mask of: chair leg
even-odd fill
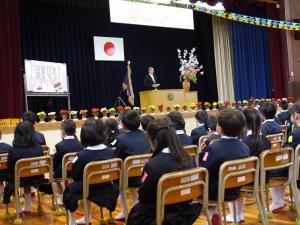
[[[87,199],[83,199],[84,213],[85,220],[86,224],[89,224],[90,220],[89,222],[90,217],[89,219],[89,214],[87,204]]]
[[[115,222],[115,220],[113,216],[112,217],[112,213],[113,212],[109,211],[109,216],[108,221],[107,219],[108,224],[114,224]]]
[[[262,207],[262,201],[260,197],[259,198],[259,193],[256,191],[254,192],[258,208],[260,217],[261,217],[261,221],[263,225],[266,225],[267,224],[266,219],[265,211]]]
[[[208,225],[212,225],[211,222],[211,220],[209,214],[208,208],[207,206],[204,210],[207,220]]]
[[[270,210],[269,204],[270,206],[269,201],[269,189],[266,189],[265,192],[265,199],[267,212],[266,213],[267,218],[270,219],[272,218],[272,212]]]
[[[20,219],[20,211],[21,209],[19,196],[18,189],[19,188],[15,188],[15,197],[16,213],[16,219],[14,220],[14,224],[17,225],[22,224],[22,219]]]
[[[224,203],[223,206],[223,213],[224,223],[227,224],[226,217],[226,208]],[[221,216],[220,214],[220,218],[223,218]]]
[[[222,220],[222,216],[225,216],[221,214],[225,214],[221,212],[224,212],[225,206],[224,208],[224,204],[218,204],[218,209],[219,221],[220,225],[224,225],[225,223],[223,219]]]
[[[37,190],[38,200],[38,208],[37,209],[38,213],[43,213],[43,209],[41,205],[41,195],[40,191],[39,186],[37,186]]]
[[[264,216],[266,221],[268,217],[267,213],[269,212],[265,209],[267,209],[266,202],[266,197],[265,190],[260,190],[261,202],[262,208],[262,212],[263,212],[261,216],[262,219]]]
[[[104,218],[103,209],[104,208],[100,207],[100,225],[106,225],[107,223],[107,222]]]
[[[300,225],[300,206],[299,197],[297,191],[298,193],[297,189],[297,185],[296,182],[294,182],[290,185],[291,191],[293,194],[294,198],[294,202],[297,214],[296,223],[298,225]]]
[[[236,203],[234,200],[233,205],[233,210],[234,212],[233,213],[234,225],[237,225],[238,224],[237,219],[236,205]]]

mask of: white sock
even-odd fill
[[[285,202],[284,201],[282,193],[282,187],[280,186],[278,187],[274,187],[270,188],[270,192],[272,197],[272,205],[277,206],[283,206],[281,205]]]
[[[211,219],[214,214],[217,214],[216,208],[209,208],[208,210],[208,214],[210,218]]]
[[[118,200],[120,204],[121,209],[121,213],[114,218],[117,219],[118,219],[126,217],[125,216],[125,203],[123,201],[122,195],[120,192],[118,199]]]
[[[138,188],[129,188],[129,191],[131,195],[132,199],[132,204],[133,206],[138,203]]]
[[[63,194],[59,194],[59,198],[58,203],[59,205],[63,205]]]
[[[74,211],[72,214],[70,211],[69,216],[69,220],[70,218],[69,225],[78,225],[76,223],[76,219]]]
[[[30,207],[31,201],[31,193],[24,193],[25,201],[25,211],[31,211]]]
[[[91,203],[88,199],[87,202],[87,207],[89,222],[91,222],[91,213],[92,215],[91,207]],[[78,220],[76,220],[76,224],[80,223],[78,224],[84,224],[86,223],[85,218],[84,216],[82,217]]]
[[[285,194],[285,186],[279,186],[279,189],[278,189],[281,196],[281,204],[284,205],[285,203],[285,198],[284,200]]]

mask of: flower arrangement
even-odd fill
[[[288,102],[291,103],[295,100],[294,96],[288,96],[287,99]]]
[[[213,110],[217,110],[218,103],[217,102],[213,102],[212,104]],[[220,103],[220,102],[219,101],[219,103]]]
[[[55,122],[56,112],[50,112],[49,111],[48,116],[51,120],[51,122]]]
[[[260,100],[261,104],[265,103],[267,101],[263,98]]]
[[[43,111],[39,112],[38,111],[37,115],[40,121],[40,122],[44,122],[44,120],[46,117],[46,113]]]
[[[277,102],[277,99],[275,98],[271,98],[271,101],[275,103]]]
[[[271,102],[271,99],[266,99],[266,102]]]
[[[124,109],[126,111],[130,111],[131,109],[131,107],[129,106],[125,106]]]
[[[81,110],[80,110],[79,114],[80,114],[83,120],[85,120],[87,115],[88,111],[87,109],[83,109]]]
[[[77,115],[78,111],[71,111],[70,113],[72,117],[72,119],[77,120]]]
[[[116,107],[116,109],[119,113],[124,110],[124,107],[120,105]]]
[[[185,49],[182,55],[182,51],[179,49],[177,49],[178,57],[178,58],[180,61],[180,68],[179,70],[181,74],[180,75],[180,82],[185,81],[192,81],[193,83],[197,83],[197,74],[199,71],[202,76],[205,73],[202,71],[203,67],[201,64],[199,67],[199,63],[196,55],[194,54],[196,50],[196,48],[192,48],[190,52],[189,52]]]
[[[116,111],[115,108],[111,108],[109,109],[108,110],[108,111],[110,115],[110,117],[116,116],[115,115]]]
[[[173,108],[175,111],[179,111],[180,107],[180,105],[179,104],[175,104],[174,106],[173,104]]]
[[[169,106],[167,106],[166,109],[167,112],[171,112],[171,107]]]
[[[228,100],[224,100],[224,104],[226,108],[228,108],[230,104],[230,101]]]
[[[149,104],[148,109],[151,113],[155,113],[156,107],[154,105],[150,105]]]
[[[93,108],[92,107],[91,112],[96,120],[97,119],[98,119],[99,108]]]
[[[194,103],[190,103],[190,108],[194,111],[196,107],[196,104]]]
[[[69,111],[64,109],[61,109],[59,112],[62,118],[62,120],[68,119],[67,118],[67,117],[69,113]]]
[[[223,105],[223,103],[224,102],[220,101],[217,103],[219,107],[219,109],[222,109]]]
[[[260,99],[255,99],[255,104],[257,107],[260,103]]]
[[[236,101],[234,99],[231,103],[232,108],[235,108],[236,106]]]
[[[188,111],[188,106],[184,104],[182,107],[182,108],[184,112]]]
[[[209,102],[205,102],[204,105],[205,110],[210,110],[211,104]]]
[[[202,108],[202,102],[197,102],[196,105],[198,108],[198,110],[201,110]]]
[[[248,103],[249,101],[250,106],[253,106],[255,101],[256,100],[252,97],[250,97]]]
[[[164,112],[163,111],[164,105],[162,104],[160,104],[156,107],[158,107],[160,113]]]
[[[146,114],[147,110],[147,108],[146,107],[142,107],[141,109],[141,113],[144,114]]]
[[[107,117],[108,113],[108,109],[105,107],[103,108],[101,108],[100,111],[103,115],[103,117]]]
[[[243,106],[246,107],[250,104],[249,103],[247,100],[243,100]]]
[[[279,105],[282,101],[279,97],[276,101]]]

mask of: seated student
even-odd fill
[[[187,154],[183,149],[178,137],[173,127],[170,126],[169,122],[165,119],[156,119],[150,123],[147,129],[147,133],[153,150],[153,158],[145,164],[142,179],[142,184],[139,189],[139,202],[132,209],[128,217],[127,225],[155,225],[156,203],[157,187],[160,177],[166,173],[184,170],[192,168],[196,166],[194,159]],[[164,224],[181,225],[192,225],[199,216],[201,209],[201,204],[193,204],[189,201],[181,203],[166,206],[165,209]]]
[[[0,130],[0,154],[8,153],[8,152],[11,148],[12,147],[8,144],[4,143],[4,141],[2,139],[2,133]],[[4,190],[4,186],[2,181],[5,181],[7,178],[7,170],[1,170],[0,173],[0,194],[3,194]]]
[[[291,116],[289,111],[288,110],[288,104],[287,100],[282,100],[279,105],[279,109],[280,113],[276,116],[280,119],[281,124],[284,125],[286,121],[288,121],[290,119],[290,115]]]
[[[200,137],[208,134],[207,131],[206,122],[207,124],[208,115],[206,111],[198,111],[195,115],[195,117],[197,121],[197,127],[192,130],[191,135],[192,141],[194,145],[199,145],[199,139]]]
[[[53,157],[54,178],[61,178],[62,176],[62,160],[65,154],[73,152],[78,152],[84,149],[81,143],[75,138],[76,128],[76,124],[73,120],[69,119],[67,119],[61,122],[61,135],[62,141],[58,143],[55,145],[56,151],[56,152]],[[61,182],[56,182],[57,191],[60,196],[58,203],[59,205],[63,205],[62,197],[62,191],[63,193]]]
[[[136,155],[149,153],[150,145],[145,133],[141,130],[139,130],[140,124],[140,116],[137,112],[132,110],[133,111],[126,111],[122,117],[122,123],[126,132],[121,134],[117,138],[115,156],[124,160],[126,157]],[[137,190],[141,183],[141,177],[133,177],[129,179],[129,190],[131,194],[133,205],[137,203],[138,199],[138,195]],[[122,200],[120,195],[119,200],[122,210],[120,214],[115,217],[115,219],[122,221],[125,219],[124,206],[125,203]]]
[[[217,118],[214,116],[209,116],[208,120],[207,121],[208,134],[209,136],[205,142],[206,146],[208,146],[213,140],[217,140],[221,138],[220,134],[217,131]]]
[[[271,149],[271,144],[269,140],[264,136],[262,135],[260,131],[261,125],[261,121],[259,113],[256,109],[247,108],[244,112],[243,111],[246,121],[246,126],[245,131],[247,132],[245,138],[244,136],[243,142],[249,147],[250,151],[250,156],[254,156],[259,157],[263,150]],[[244,200],[242,197],[241,199],[236,202],[237,216],[237,222],[243,222],[244,220],[243,208]],[[232,222],[234,221],[233,216],[233,203],[228,203],[230,210],[231,214],[230,214],[226,217],[226,221],[228,222]]]
[[[219,170],[222,163],[231,160],[239,159],[244,158],[249,156],[250,152],[249,147],[239,140],[238,137],[241,133],[244,128],[245,124],[245,118],[242,112],[232,109],[226,109],[221,111],[218,117],[218,124],[221,136],[220,140],[214,143],[210,144],[207,148],[201,163],[200,162],[200,166],[207,168],[209,173],[209,200],[217,200],[218,196],[218,188]],[[234,200],[238,198],[240,193],[240,189],[238,188],[236,189],[231,189],[226,190],[225,196],[225,200]],[[219,217],[216,212],[216,208],[209,209],[212,225],[219,224]]]
[[[0,153],[6,153],[10,150],[11,146],[11,145],[5,143],[2,139],[2,133],[0,130]]]
[[[3,203],[7,205],[10,201],[10,198],[14,191],[15,165],[19,159],[43,156],[44,155],[41,146],[36,143],[35,136],[35,131],[33,125],[29,121],[25,121],[18,124],[15,129],[14,134],[13,146],[8,153],[7,165],[8,169],[8,182],[5,187],[4,192]],[[24,209],[15,209],[21,212],[31,212],[30,206],[31,200],[31,191],[30,187],[35,186],[44,182],[44,176],[35,176],[21,179],[20,186],[24,187],[25,207]]]
[[[37,118],[35,113],[34,113],[30,111],[26,111],[28,112],[24,112],[22,118],[23,121],[27,121],[31,123],[34,126],[36,123]],[[44,134],[40,133],[42,132],[35,131],[35,137],[37,144],[42,145],[46,145],[46,143],[45,139]]]
[[[282,132],[281,130],[281,126],[276,122],[274,118],[275,118],[276,112],[277,111],[276,106],[274,103],[268,102],[266,103],[264,103],[260,109],[260,111],[264,121],[262,124],[262,126],[261,130],[262,134],[266,136],[268,135],[280,133]]]
[[[84,217],[76,221],[75,216],[75,212],[78,207],[78,201],[82,198],[83,190],[83,172],[86,165],[90,162],[95,161],[113,159],[113,152],[110,148],[105,145],[105,128],[104,123],[100,120],[96,120],[92,118],[88,118],[85,122],[82,127],[80,136],[81,142],[85,149],[77,153],[77,155],[73,162],[74,162],[72,169],[71,176],[74,181],[65,189],[63,196],[63,201],[66,209],[70,211],[70,225],[85,224],[85,220]],[[117,199],[119,192],[117,186],[111,182],[106,183],[91,185],[89,190],[88,205],[87,207],[88,209],[89,218],[91,218],[91,202],[93,202],[99,206],[104,207],[111,211],[115,210]]]
[[[148,125],[149,125],[149,123],[155,119],[152,115],[145,115],[141,117],[141,125],[144,132],[146,133]]]
[[[170,120],[170,121],[176,130],[176,134],[178,135],[180,142],[183,146],[190,145],[194,144],[193,143],[192,139],[190,136],[186,135],[185,130],[185,121],[181,113],[176,111],[172,112],[170,112],[167,116]]]
[[[115,147],[116,145],[116,138],[119,134],[119,130],[118,125],[119,125],[116,119],[115,119],[110,118],[105,121],[106,128],[107,142],[110,147]]]

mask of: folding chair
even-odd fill
[[[46,155],[50,155],[50,150],[48,146],[46,145],[42,145],[42,148],[44,155],[48,156]]]
[[[126,193],[126,189],[128,188],[128,182],[130,177],[133,177],[142,176],[142,172],[145,164],[146,163],[151,159],[152,155],[153,154],[141,154],[143,155],[139,155],[131,156],[127,157],[124,162],[123,173],[123,193]],[[125,217],[127,222],[128,212],[129,214],[128,206],[127,202],[125,200]]]
[[[202,197],[203,201],[203,207],[202,209],[208,219],[207,220],[209,225],[212,225],[208,215],[208,171],[204,168],[200,168],[202,167],[188,170],[181,171],[164,174],[159,180],[157,188],[156,213],[156,225],[162,225],[164,220],[164,213],[165,205],[169,205],[184,202],[190,200],[194,200]]]
[[[286,143],[287,141],[287,125],[285,124],[286,125],[281,125],[281,130],[284,135],[283,143]]]
[[[220,225],[226,224],[226,212],[225,203],[233,202],[234,216],[234,224],[238,224],[237,219],[236,210],[236,206],[235,202],[239,199],[232,201],[225,201],[225,189],[237,188],[242,187],[246,185],[253,184],[253,191],[259,211],[259,212],[263,212],[261,202],[259,195],[259,190],[258,186],[259,178],[259,161],[257,157],[249,157],[246,158],[224,162],[221,166],[219,172],[218,194],[218,198],[217,202],[213,202],[211,203],[217,204],[218,212],[220,219]],[[265,217],[263,213],[260,214],[262,224],[267,224]],[[211,202],[209,200],[209,205]]]
[[[271,143],[271,150],[277,150],[282,148],[284,144],[284,133],[280,133],[276,134],[268,135],[267,137]]]
[[[123,183],[123,177],[122,173],[123,169],[123,160],[115,158],[117,159],[90,162],[85,166],[83,174],[83,197],[84,213],[86,224],[90,224],[87,208],[87,200],[89,193],[89,186],[93,184],[97,184],[115,181],[115,180],[119,180],[119,192],[124,192],[122,187]],[[100,224],[106,224],[104,219],[102,207],[100,207],[100,213],[101,217]],[[67,213],[67,224],[69,224],[69,213]],[[111,211],[109,220],[113,220],[112,213]],[[124,193],[122,193],[124,197],[124,203],[125,201],[125,197]]]
[[[209,135],[203,135],[205,136],[201,136],[199,139],[199,148],[202,152],[206,147],[205,141],[206,143],[206,141],[209,137]]]
[[[6,173],[7,173],[7,159],[8,153],[4,153],[0,154],[0,171],[2,171]],[[4,216],[4,219],[9,219],[10,217],[11,216],[7,213],[8,211],[8,206],[6,203],[6,212]],[[4,183],[5,185],[6,183],[6,179],[2,180]]]
[[[199,164],[199,154],[198,147],[195,145],[190,145],[188,146],[184,146],[184,150],[191,156],[195,158],[196,165],[198,168]]]
[[[289,185],[290,187],[291,197],[297,195],[297,191],[293,183],[294,169],[293,165],[294,161],[294,153],[292,148],[284,148],[276,150],[267,150],[263,151],[260,157],[260,192],[264,213],[267,218],[272,218],[272,212],[270,212],[269,205],[268,188],[275,187],[283,185],[285,186]],[[283,168],[288,168],[288,178],[284,177],[271,177],[268,183],[266,183],[266,172],[272,170],[281,169]]]
[[[294,170],[292,182],[293,187],[296,192],[297,193],[297,182],[299,179],[299,175],[300,157],[300,146],[299,144],[296,148],[294,158]],[[294,195],[294,202],[297,214],[296,223],[298,225],[300,225],[300,205],[299,198],[298,194]]]
[[[19,202],[20,194],[19,195],[20,182],[21,178],[25,178],[34,176],[43,175],[46,173],[50,174],[49,175],[49,182],[47,183],[51,184],[53,180],[53,165],[52,158],[49,156],[43,156],[39,157],[22,159],[18,160],[16,164],[15,165],[15,192],[15,202],[17,211],[16,215],[16,219],[14,220],[14,224],[20,224],[22,223],[22,219],[20,219],[20,211],[19,213],[20,205],[20,200]],[[43,210],[41,206],[41,199],[40,195],[39,186],[37,186],[38,204],[38,209],[37,209],[39,213],[43,212]],[[6,214],[9,215],[8,211],[8,207],[7,210]],[[54,205],[57,202],[53,202]]]

